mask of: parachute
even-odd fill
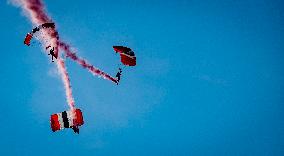
[[[49,28],[55,29],[53,28],[55,28],[55,24],[53,23],[45,23],[41,25],[38,25],[40,26],[33,28],[35,29],[31,29],[33,30],[27,34],[24,40],[24,44],[28,46],[30,46],[31,39],[32,39],[34,34],[42,29]]]
[[[120,53],[121,61],[124,65],[129,66],[135,66],[136,64],[136,57],[134,53],[130,48],[122,46],[113,46],[114,51],[117,53],[117,52]]]
[[[83,117],[82,113],[80,109],[77,109],[73,110],[65,111],[63,112],[55,114],[52,114],[50,119],[51,127],[51,128],[53,132],[64,129],[65,128],[71,128],[75,131],[74,132],[80,133],[79,132],[78,126],[80,126],[84,124]]]

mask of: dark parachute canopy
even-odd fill
[[[43,24],[38,26],[33,29],[32,30],[32,31],[27,34],[25,38],[24,43],[25,44],[28,46],[30,45],[31,40],[36,32],[39,32],[41,29],[50,28],[54,29],[55,28],[55,24],[53,23],[45,23]]]
[[[118,53],[116,52],[120,53],[121,61],[124,65],[129,66],[135,66],[136,64],[136,58],[135,54],[130,48],[122,46],[113,46],[115,52]]]

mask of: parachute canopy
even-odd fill
[[[134,53],[130,48],[122,46],[113,46],[115,52],[116,52],[120,53],[121,61],[124,65],[131,66],[135,66],[136,64],[136,57]]]
[[[73,112],[72,110],[61,112],[62,113],[52,114],[51,117],[50,121],[51,123],[51,128],[53,132],[64,129],[65,128],[72,128],[80,126],[84,124],[83,117],[82,113],[80,109],[75,109]]]
[[[49,28],[55,29],[53,28],[55,28],[55,24],[53,23],[45,23],[41,25],[38,25],[40,26],[33,28],[35,29],[31,29],[33,30],[27,34],[25,38],[24,43],[25,44],[28,46],[30,45],[31,39],[32,39],[34,34],[42,29]]]

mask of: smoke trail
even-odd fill
[[[45,13],[44,5],[43,4],[41,0],[22,0],[20,1],[16,1],[22,8],[23,10],[29,14],[29,18],[34,25],[38,25],[49,22],[52,22],[51,18]],[[69,76],[65,67],[63,60],[58,57],[57,65],[57,67],[60,73],[63,83],[64,83],[67,101],[71,109],[74,109],[74,99],[73,99],[71,86]],[[55,47],[54,54],[58,56],[58,45],[59,37],[58,33],[55,29],[51,29],[49,30],[42,30],[45,32],[42,34],[42,38],[47,38],[50,42],[50,46]],[[46,48],[49,45],[45,45]]]
[[[71,58],[73,60],[79,64],[84,68],[87,69],[94,75],[102,76],[103,78],[111,81],[115,83],[119,83],[116,81],[118,80],[114,78],[108,74],[95,67],[87,62],[86,60],[81,58],[76,55],[76,53],[72,52],[69,45],[61,41],[59,41],[59,47],[65,52],[66,56]]]
[[[74,100],[72,94],[72,90],[68,88],[71,88],[69,76],[67,71],[65,65],[64,61],[60,58],[58,58],[57,61],[57,65],[60,72],[63,72],[61,73],[62,77],[61,75],[62,80],[64,83],[65,88],[66,92],[67,101],[71,108],[71,109],[75,107],[74,102]]]

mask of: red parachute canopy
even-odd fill
[[[84,124],[83,117],[82,113],[80,109],[75,109],[74,111],[74,115],[72,110],[66,111],[60,113],[54,114],[52,114],[50,120],[51,124],[51,128],[53,132],[64,129],[65,128],[71,128],[83,125]]]
[[[121,58],[121,62],[125,65],[130,66],[135,66],[136,64],[136,57],[134,53],[130,48],[122,46],[113,46],[115,52],[121,53],[120,54]]]
[[[36,28],[32,29],[32,31],[27,34],[25,38],[24,43],[25,44],[28,46],[30,45],[30,42],[34,34],[35,33],[41,30],[41,29],[50,28],[54,29],[55,28],[55,24],[53,23],[42,23],[44,24],[37,26],[39,27],[34,27]]]

